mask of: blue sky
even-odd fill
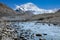
[[[19,5],[31,2],[32,3],[33,3],[39,7],[41,8],[48,9],[60,8],[60,0],[0,0],[0,2],[5,4],[10,7],[14,9],[15,7],[15,5]]]

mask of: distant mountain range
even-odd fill
[[[24,12],[22,11],[18,12],[18,10],[14,10],[6,5],[2,3],[0,3],[0,21],[1,19],[4,20],[16,20],[14,19],[19,20],[23,20],[31,18],[33,15],[34,14],[30,11],[26,11]]]
[[[16,7],[16,10],[14,10],[4,4],[0,3],[0,20],[14,20],[12,21],[16,20],[14,21],[19,20],[19,21],[22,20],[27,20],[25,21],[32,20],[38,20],[44,22],[60,22],[60,9],[54,10],[49,10],[41,9],[36,6],[32,3],[29,3],[21,5]],[[34,14],[35,14],[35,15],[34,16]],[[36,14],[37,14],[37,15],[36,16]],[[9,18],[9,16],[10,16],[10,17]]]
[[[54,13],[58,10],[57,9],[49,10],[43,9],[36,6],[35,4],[31,3],[25,3],[27,4],[17,5],[16,6],[16,10],[18,10],[20,12],[24,11],[22,12],[29,11],[30,11],[34,14],[38,14],[49,13]]]

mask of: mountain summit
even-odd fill
[[[18,5],[16,6],[16,10],[22,11],[21,10],[25,12],[25,11],[30,11],[33,12],[34,14],[42,14],[42,13],[55,13],[56,12],[56,9],[53,9],[53,10],[46,10],[46,9],[42,9],[42,8],[37,7],[35,4],[32,3],[26,3],[26,4],[23,4],[21,5],[20,6]],[[19,9],[20,9],[20,10]]]

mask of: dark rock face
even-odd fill
[[[23,11],[19,8],[20,9],[16,9],[15,11],[21,13],[19,14],[23,14],[25,12]]]

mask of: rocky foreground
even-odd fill
[[[35,38],[40,37],[39,40],[47,40],[41,36],[45,35],[44,36],[48,34],[38,34],[32,33],[32,30],[28,29],[27,30],[23,29],[22,30],[23,26],[20,26],[14,25],[14,23],[11,24],[9,23],[4,24],[6,23],[0,23],[0,40],[35,40]],[[13,24],[13,25],[12,26],[12,24]]]
[[[1,25],[1,23],[0,23],[0,40],[26,40],[29,39],[31,33],[30,32],[31,32],[31,30],[23,30],[23,29],[22,30],[20,29],[20,30],[17,30],[18,28],[17,28],[17,25],[14,25],[14,29],[12,25],[7,25],[3,23],[3,25]],[[31,38],[33,38],[32,36]],[[16,27],[16,28],[15,28]],[[32,35],[33,36],[33,35]]]
[[[0,23],[0,40],[17,40],[18,38],[17,33],[15,29],[13,29],[7,25],[1,25]]]

